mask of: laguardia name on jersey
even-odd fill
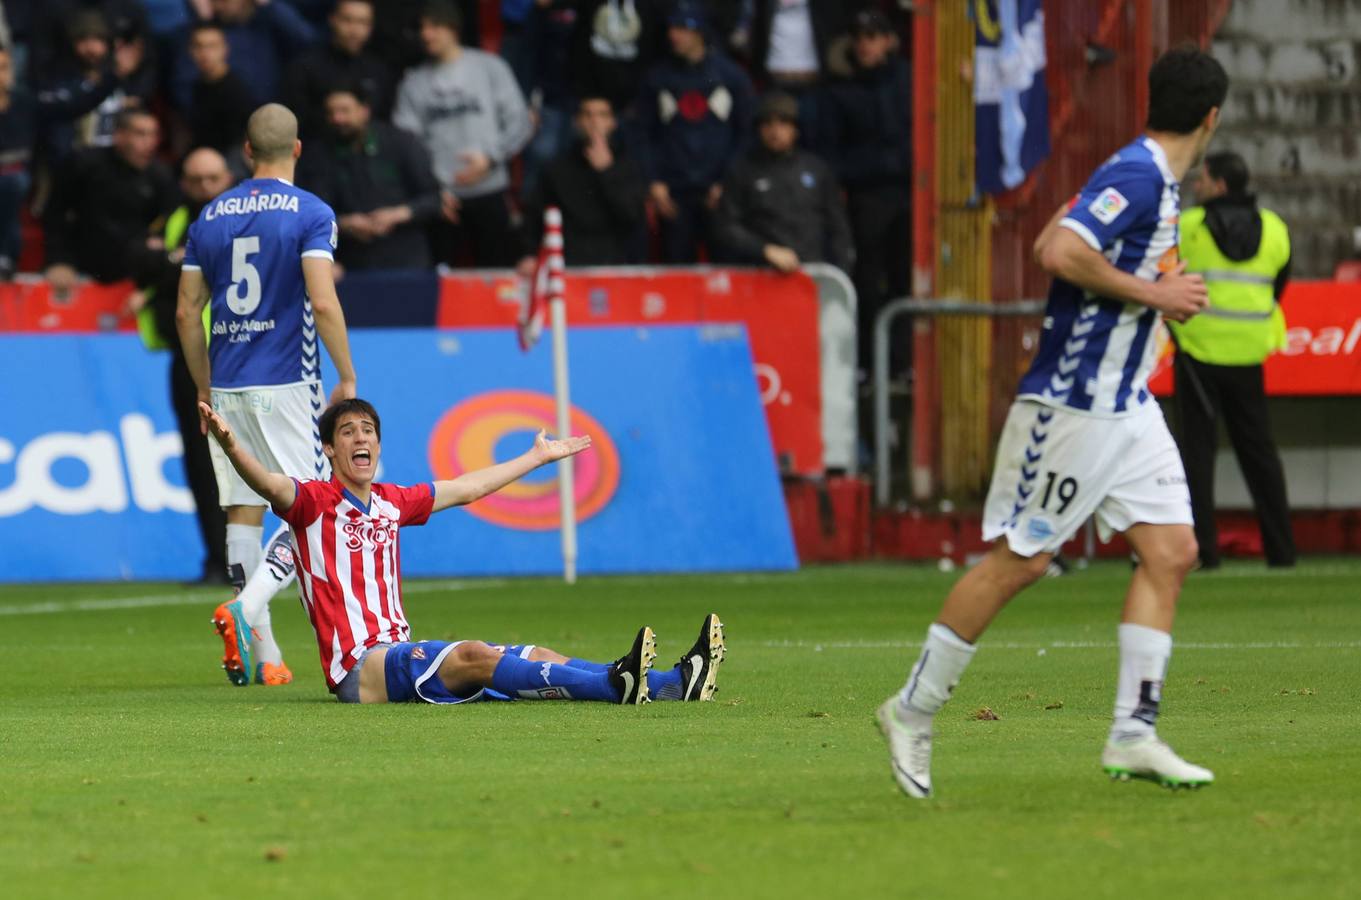
[[[302,270],[302,260],[311,257],[332,260],[339,239],[334,211],[317,197],[280,179],[249,179],[208,204],[189,230],[183,268],[201,271],[211,296],[210,358],[213,388],[232,390],[313,382],[320,379],[320,360],[315,321]]]
[[[1158,353],[1158,313],[1149,307],[1093,295],[1062,279],[1054,278],[1048,299],[1040,348],[1020,386],[1017,396],[1068,410],[1098,416],[1131,415],[1152,399],[1146,385]],[[1093,174],[1060,222],[1122,271],[1152,282],[1177,263],[1179,187],[1160,145],[1147,138],[1140,138],[1121,149]]]

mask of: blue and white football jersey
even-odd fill
[[[209,352],[213,388],[230,389],[284,385],[318,381],[321,373],[316,328],[300,262],[309,256],[332,259],[339,235],[334,212],[323,200],[280,179],[249,179],[210,202],[189,229],[182,268],[201,271],[211,296],[211,332]]]
[[[1101,416],[1129,415],[1152,398],[1146,384],[1157,355],[1159,314],[1149,307],[1093,295],[1057,277],[1050,290],[1039,351],[1019,386],[1019,397],[1070,410]],[[1095,172],[1059,225],[1070,229],[1122,271],[1152,282],[1177,264],[1179,187],[1160,145],[1143,136],[1118,151]]]

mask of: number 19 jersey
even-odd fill
[[[209,349],[213,389],[233,390],[320,381],[320,360],[315,321],[302,270],[302,259],[311,257],[332,259],[339,236],[334,211],[316,196],[278,178],[249,179],[210,202],[189,229],[182,268],[201,271],[211,296],[211,333]]]

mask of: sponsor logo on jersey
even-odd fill
[[[269,211],[283,211],[295,213],[299,212],[299,201],[296,195],[277,193],[265,193],[252,192],[250,196],[221,198],[205,209],[205,219],[209,222],[222,215],[243,215]]]
[[[1130,205],[1128,200],[1114,187],[1108,187],[1089,205],[1088,210],[1095,218],[1104,224],[1109,225]]]

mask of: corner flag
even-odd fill
[[[565,287],[563,276],[564,263],[563,252],[562,219],[560,211],[557,207],[549,207],[544,214],[544,231],[536,265],[528,287],[522,294],[517,326],[518,339],[522,350],[527,351],[536,343],[542,333],[545,315],[551,300],[563,298]]]

